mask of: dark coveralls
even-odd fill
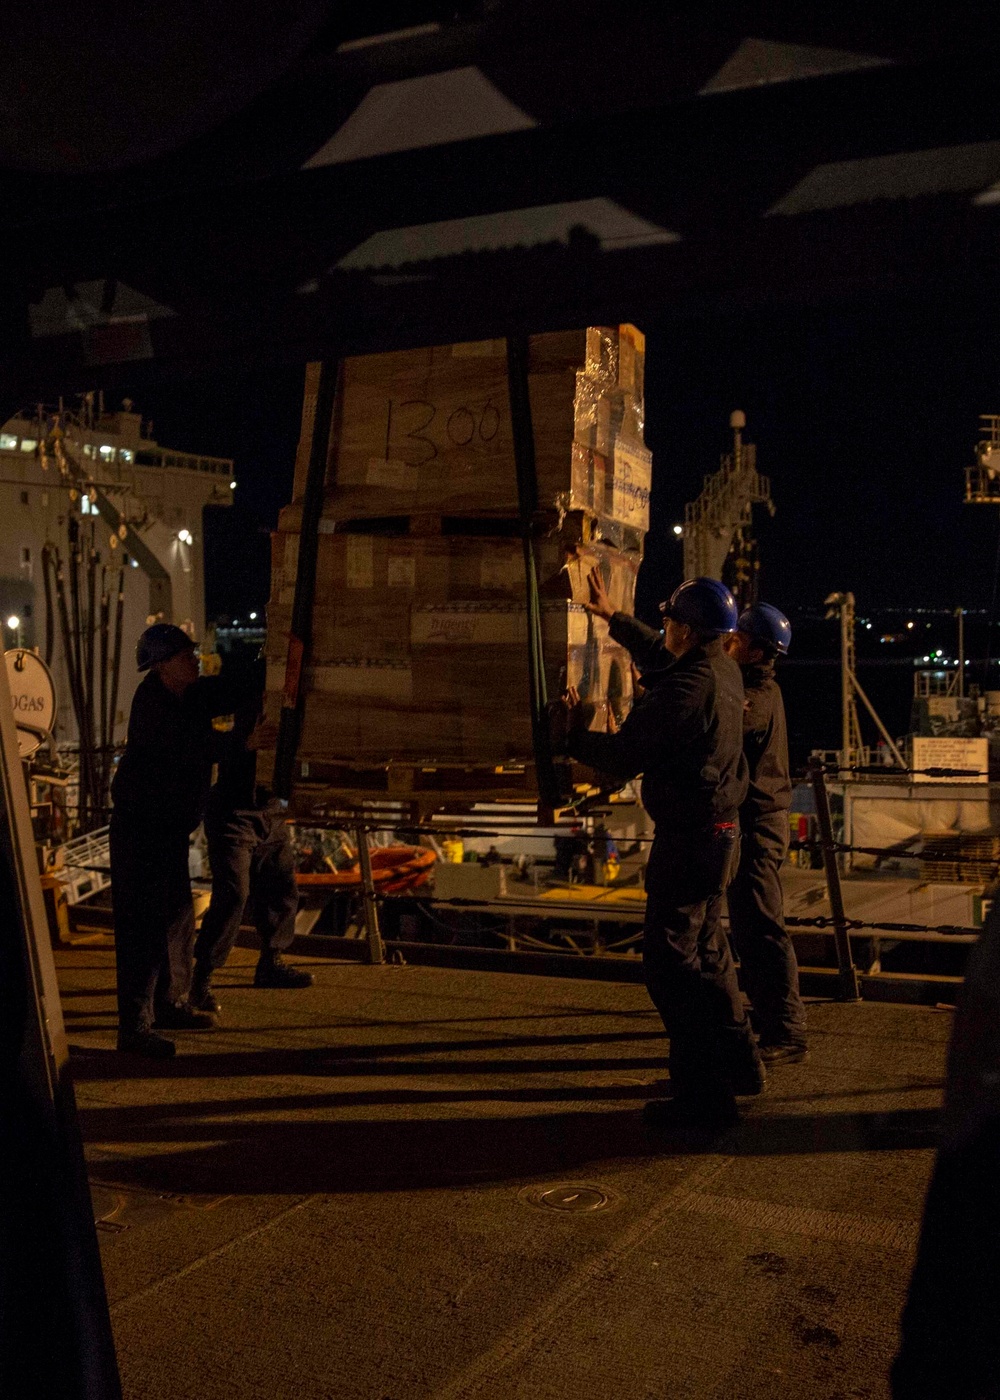
[[[190,991],[191,955],[195,931],[188,862],[189,837],[201,821],[210,784],[216,737],[211,718],[234,710],[231,688],[221,677],[201,677],[177,698],[154,671],[147,674],[135,692],[130,713],[126,748],[112,786],[113,806],[109,832],[115,936],[119,1021],[123,1032],[148,1030],[158,1010],[184,1001]]]
[[[617,735],[573,731],[566,748],[576,758],[623,781],[642,773],[641,798],[656,827],[647,863],[643,961],[646,985],[670,1039],[669,1068],[675,1098],[709,1108],[733,1103],[734,1087],[747,1079],[756,1066],[756,1049],[738,985],[730,948],[721,923],[722,898],[734,864],[738,839],[737,814],[748,785],[742,747],[743,690],[739,670],[717,640],[695,648],[677,660],[665,651],[660,633],[619,612],[610,621],[611,636],[630,651],[643,671],[643,691]]]
[[[799,990],[797,961],[784,921],[780,868],[788,849],[791,794],[785,713],[781,692],[774,676],[774,661],[742,667],[746,702],[743,721],[744,749],[749,771],[749,790],[740,811],[741,851],[738,869],[727,893],[731,933],[741,964],[744,987],[752,1002],[754,1024],[762,1046],[805,1042],[806,1018]]]
[[[245,907],[249,898],[264,957],[282,952],[293,941],[298,903],[294,857],[283,805],[256,782],[256,753],[245,746],[256,723],[259,706],[257,702],[238,709],[225,756],[220,760],[218,781],[209,795],[205,825],[212,876],[211,902],[202,922],[195,949],[195,980],[208,983],[212,972],[224,964],[236,940]]]
[[[1000,1392],[1000,1189],[1000,911],[995,904],[977,943],[970,951],[964,985],[960,988],[949,1050],[943,1115],[937,1157],[926,1198],[919,1247],[901,1323],[900,1347],[891,1372],[893,1400],[995,1400]]]

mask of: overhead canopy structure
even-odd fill
[[[643,323],[713,307],[824,299],[887,290],[923,297],[996,291],[1000,201],[1000,111],[987,55],[1000,23],[974,4],[950,6],[946,23],[867,16],[810,18],[792,3],[691,9],[627,0],[616,6],[585,0],[573,6],[539,0],[312,6],[302,2],[275,49],[270,83],[245,35],[234,53],[251,68],[242,109],[231,83],[212,109],[202,90],[212,79],[212,65],[177,66],[182,43],[118,56],[164,92],[158,114],[143,110],[139,141],[119,103],[120,149],[89,107],[108,98],[73,90],[62,143],[8,139],[2,213],[7,247],[2,368],[8,390],[23,399],[79,384],[137,384],[146,376],[455,339],[631,318]],[[168,121],[172,82],[198,115],[199,130]],[[201,6],[173,16],[197,55]],[[208,29],[218,43],[229,6],[219,3]],[[232,6],[232,25],[253,24]]]

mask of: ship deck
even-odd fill
[[[950,1014],[922,1007],[811,1002],[811,1059],[773,1072],[767,1094],[747,1107],[741,1127],[708,1150],[649,1141],[638,1110],[664,1072],[664,1040],[641,985],[416,966],[380,967],[310,959],[317,983],[306,992],[255,991],[248,985],[254,954],[238,948],[219,979],[224,1018],[215,1032],[180,1035],[174,1062],[129,1062],[114,1052],[113,954],[82,946],[56,953],[120,1366],[128,1400],[284,1400],[525,1400],[711,1397],[764,1400],[832,1394],[882,1400],[932,1159]]]

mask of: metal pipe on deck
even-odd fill
[[[367,833],[360,827],[356,832],[362,887],[362,894],[367,942],[368,962],[374,965],[385,963],[385,950],[379,922],[378,901],[373,875]]]

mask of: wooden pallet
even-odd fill
[[[378,766],[316,761],[301,764],[290,802],[290,813],[300,821],[324,819],[331,814],[362,814],[387,801],[404,804],[410,817],[421,820],[442,810],[452,813],[471,810],[476,803],[486,801],[523,803],[540,822],[550,820],[552,813],[539,811],[536,772],[532,761],[504,766],[393,762]],[[577,764],[559,764],[560,788],[566,805],[585,797],[599,797],[602,790],[594,781],[595,774]]]
[[[517,538],[521,532],[521,519],[507,510],[481,511],[447,514],[427,512],[342,518],[324,515],[320,533],[398,537]],[[578,543],[603,543],[625,552],[642,556],[646,532],[616,520],[611,516],[582,509],[547,509],[535,511],[530,531],[536,539],[558,535],[568,547]],[[297,534],[301,523],[301,505],[296,503],[283,509],[279,518],[278,535]]]
[[[995,880],[1000,872],[1000,836],[993,834],[975,835],[946,833],[926,836],[919,858],[921,873],[928,882],[976,884],[988,884]]]

